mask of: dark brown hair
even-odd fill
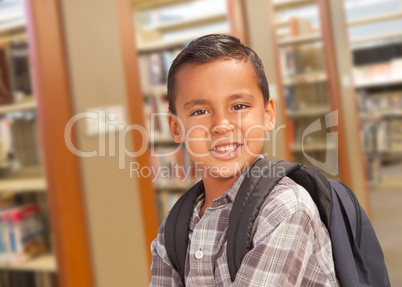
[[[250,48],[244,45],[235,37],[223,34],[209,34],[201,37],[193,41],[176,56],[169,70],[168,77],[167,86],[169,105],[169,111],[174,114],[176,114],[175,101],[175,83],[176,76],[182,67],[188,64],[194,64],[198,65],[208,63],[220,59],[230,60],[231,59],[248,61],[250,60],[253,66],[258,80],[258,84],[262,92],[264,99],[264,104],[266,104],[269,99],[269,92],[268,83],[265,75],[263,63],[257,54]]]

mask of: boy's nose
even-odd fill
[[[233,131],[235,127],[234,126],[234,125],[230,123],[230,122],[226,116],[221,115],[220,117],[215,119],[216,120],[211,130],[212,133],[217,133],[215,134],[230,132],[228,131]]]
[[[229,124],[221,124],[213,126],[211,132],[217,134],[223,134],[227,132],[235,130],[234,129],[234,125],[227,123]]]

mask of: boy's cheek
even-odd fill
[[[255,156],[261,153],[262,150],[265,142],[266,141],[265,134],[264,130],[260,128],[254,128],[256,129],[248,130],[250,131],[246,134],[244,143],[245,147],[245,151],[251,156]]]
[[[244,138],[249,142],[260,142],[264,140],[265,136],[265,126],[259,124],[257,125],[252,125],[247,128],[244,132]]]
[[[196,124],[188,127],[185,127],[185,129],[186,135],[185,133],[186,138],[197,139],[199,138],[200,139],[210,138],[210,131],[206,125],[200,124]]]
[[[199,138],[195,139],[188,138],[185,143],[186,149],[192,160],[195,161],[201,160],[206,157],[209,156],[209,150],[208,145],[206,142]]]
[[[191,144],[196,143],[203,143],[205,144],[211,140],[211,135],[209,131],[206,127],[200,126],[201,127],[194,126],[187,129],[186,128],[185,133],[184,137],[186,142]]]

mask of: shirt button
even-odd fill
[[[201,259],[203,258],[203,252],[200,250],[199,250],[195,252],[195,255],[196,259],[200,260]]]

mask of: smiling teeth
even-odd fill
[[[223,147],[218,147],[211,150],[222,152],[226,152],[235,150],[239,145],[240,147],[240,144],[235,144],[237,145],[229,145],[224,147],[222,146]]]

